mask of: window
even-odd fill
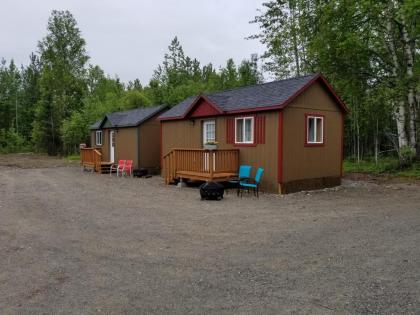
[[[203,124],[203,143],[213,142],[216,141],[216,130],[215,121],[213,120],[209,121],[204,121]]]
[[[316,116],[308,115],[306,117],[306,131],[307,129],[306,142],[308,144],[315,144],[315,145],[324,143],[324,117],[320,116]]]
[[[102,131],[96,131],[96,145],[97,145],[101,146],[102,144]]]
[[[254,117],[244,117],[242,118],[235,118],[235,143],[242,144],[253,144],[254,138]]]

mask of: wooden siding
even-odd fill
[[[102,157],[102,161],[109,161],[109,135],[109,130],[105,129],[102,129],[102,146],[96,145],[96,130],[91,131],[91,147],[95,148],[99,148],[101,149]]]
[[[134,168],[147,168],[153,171],[157,172],[160,167],[160,122],[156,118],[161,114],[159,113],[137,127],[129,127],[110,129],[102,129],[103,135],[103,146],[96,146],[95,139],[96,130],[91,131],[91,146],[96,147],[101,149],[103,161],[110,161],[110,141],[109,134],[111,130],[115,130],[115,163],[117,163],[119,159],[132,159]]]
[[[133,127],[133,128],[107,129],[102,129],[103,135],[103,142],[102,146],[96,145],[95,138],[95,131],[91,131],[92,146],[96,148],[100,148],[102,153],[102,161],[110,161],[110,131],[114,130],[115,134],[115,145],[114,149],[115,159],[115,163],[117,163],[119,159],[132,159],[135,166],[133,167],[137,167],[138,163],[137,152],[137,128]]]
[[[166,154],[174,148],[192,148],[199,149],[203,147],[202,127],[203,121],[213,119],[216,121],[216,141],[219,141],[219,149],[232,149],[237,148],[240,150],[239,155],[239,163],[252,165],[255,173],[256,168],[261,167],[265,169],[262,182],[262,190],[273,192],[278,192],[277,175],[277,138],[278,112],[266,112],[259,114],[254,114],[256,117],[265,116],[265,143],[247,147],[243,146],[237,147],[233,144],[227,144],[227,120],[229,117],[233,118],[236,116],[228,116],[208,117],[204,119],[165,121],[162,122],[162,153]]]
[[[311,179],[329,177],[340,177],[342,164],[342,112],[337,105],[334,100],[321,84],[317,82],[309,88],[287,107],[283,111],[283,166],[282,173],[283,183],[306,179]],[[324,115],[324,146],[309,147],[305,146],[305,114],[317,114]]]
[[[156,118],[157,116],[140,125],[139,130],[139,165],[141,168],[145,168],[156,171],[160,168],[160,122]]]
[[[133,167],[138,169],[138,148],[137,144],[138,128],[136,127],[131,127],[129,128],[120,128],[115,131],[115,162],[121,159],[128,160],[133,160]]]

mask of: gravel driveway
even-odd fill
[[[32,168],[0,167],[0,314],[9,314],[233,314],[420,314],[420,186],[416,183],[377,184],[366,182],[348,182],[337,190],[293,194],[283,197],[266,194],[259,198],[245,196],[241,199],[230,193],[223,201],[200,201],[198,189],[164,186],[160,178],[140,179],[120,178],[81,172],[79,167],[57,166],[53,168]]]

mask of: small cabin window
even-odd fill
[[[235,143],[242,144],[253,144],[254,140],[254,117],[242,117],[240,118],[235,118]]]
[[[209,120],[211,121],[204,121],[203,124],[203,143],[214,142],[216,141],[216,124],[214,120]]]
[[[324,143],[324,117],[322,116],[307,115],[306,118],[306,133],[307,131],[306,139],[306,143],[310,145],[319,145]]]
[[[96,131],[96,145],[101,146],[102,144],[102,131]]]

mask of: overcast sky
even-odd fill
[[[19,64],[27,64],[29,54],[36,49],[37,42],[46,35],[46,26],[51,10],[70,10],[75,17],[87,43],[87,48],[92,64],[97,64],[108,74],[112,76],[117,75],[125,82],[139,77],[142,83],[147,83],[157,65],[161,63],[170,41],[177,35],[187,55],[196,58],[203,64],[211,62],[216,66],[224,65],[227,59],[232,57],[237,63],[255,53],[261,54],[265,48],[256,40],[245,40],[244,38],[258,32],[257,25],[248,23],[256,14],[264,0],[112,0],[1,0],[0,35],[0,58],[13,59]]]

